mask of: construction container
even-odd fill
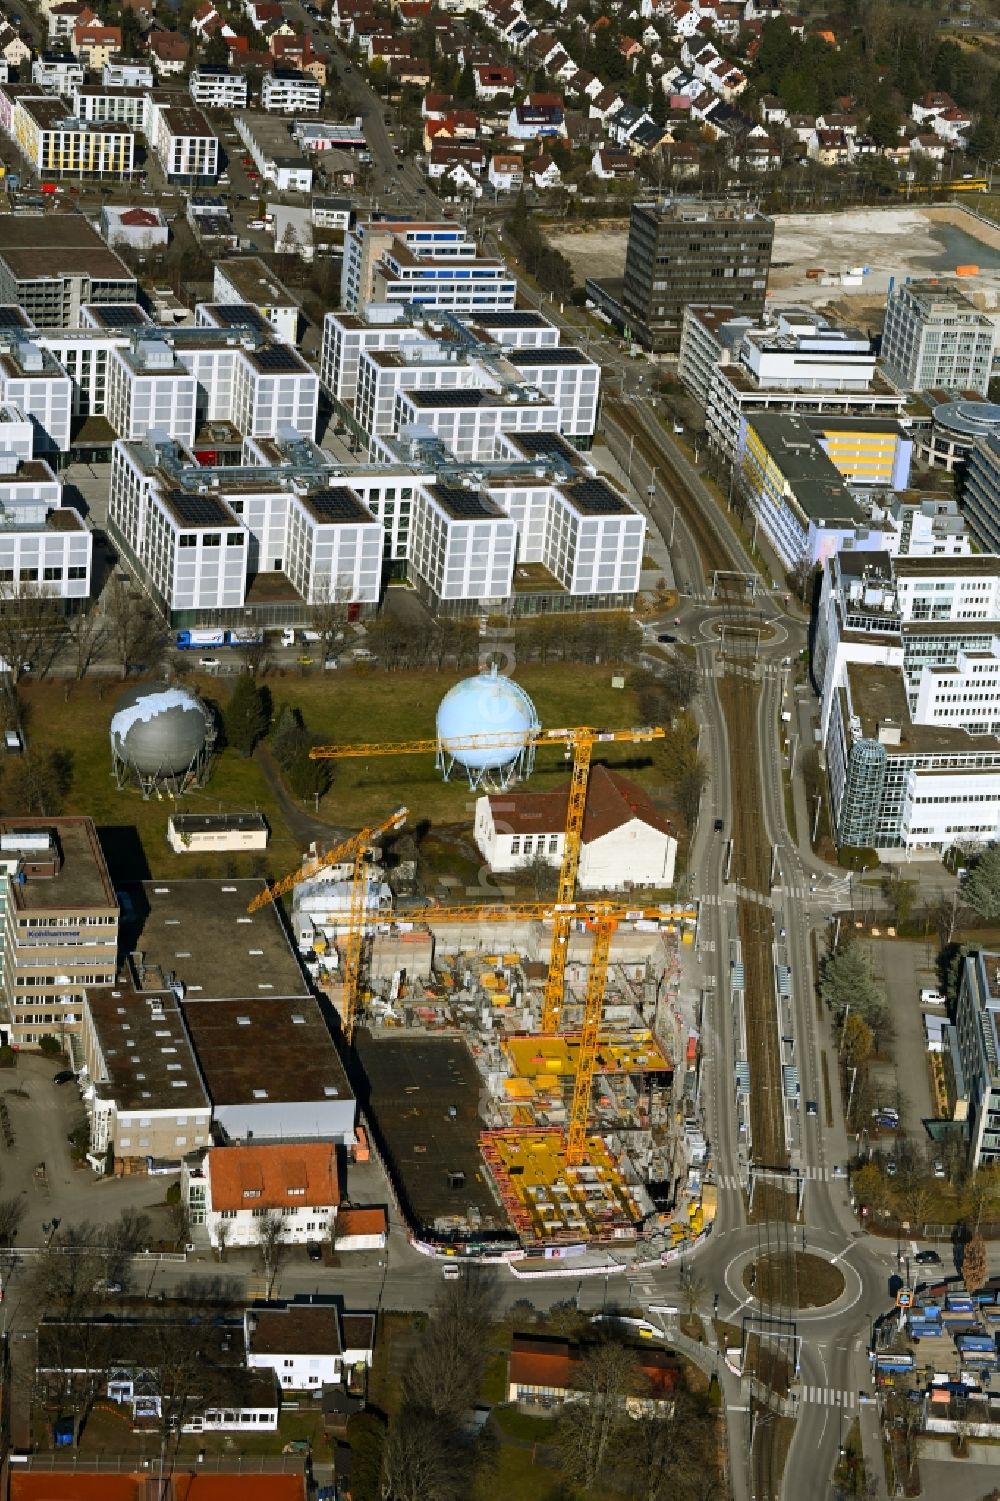
[[[955,275],[958,277],[969,277],[978,275],[980,269],[978,265],[969,263],[957,265],[955,269]]]

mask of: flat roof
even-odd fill
[[[490,1190],[479,1150],[481,1077],[464,1040],[423,1035],[415,1037],[373,1036],[363,1027],[356,1034],[356,1049],[369,1091],[365,1107],[383,1146],[389,1168],[406,1209],[418,1228],[468,1221],[470,1209],[478,1215],[481,1229],[510,1230],[509,1221]]]
[[[264,884],[255,879],[180,879],[160,882],[149,881],[128,889],[136,910],[131,920],[130,948],[141,948],[148,963],[173,972],[181,983],[187,1000],[210,1000],[309,997],[309,990],[276,908],[271,903],[251,915],[245,910]]]
[[[909,576],[914,578],[957,575],[1000,576],[1000,555],[990,554],[971,554],[965,555],[924,557],[913,555],[894,556],[892,563],[893,570],[897,580]]]
[[[239,299],[257,307],[261,301],[297,308],[298,304],[287,289],[273,274],[261,258],[251,256],[230,258],[215,264],[216,275],[221,274],[235,290]]]
[[[268,826],[263,814],[257,813],[217,814],[171,814],[170,822],[177,833],[219,833],[250,830],[255,831],[266,830]]]
[[[886,755],[897,756],[932,753],[953,753],[971,755],[981,751],[996,754],[1000,749],[1000,738],[988,735],[972,735],[960,727],[914,724],[910,716],[902,668],[849,662],[847,667],[851,704],[862,721],[862,732],[865,738],[877,740],[879,725],[888,722],[899,726],[900,744],[885,744]]]
[[[504,512],[477,490],[460,486],[453,486],[438,482],[428,488],[428,493],[453,520],[462,521],[492,520],[504,516]]]
[[[289,374],[313,374],[309,366],[291,347],[282,343],[266,343],[256,348],[243,351],[244,356],[259,372],[270,375]]]
[[[505,358],[511,363],[517,366],[533,366],[586,365],[598,368],[596,362],[575,346],[533,346],[512,348],[505,350]]]
[[[0,819],[0,836],[48,832],[54,834],[62,855],[62,864],[56,876],[30,878],[22,884],[12,882],[10,889],[19,912],[99,909],[117,914],[118,903],[93,821],[86,817],[15,817]]]
[[[292,999],[199,1000],[188,995],[184,1003],[184,1015],[198,1062],[214,1107],[251,1104],[261,1099],[260,1091],[265,1089],[267,1103],[299,1104],[354,1099],[332,1037],[315,998],[307,995]]]
[[[827,523],[857,525],[863,521],[863,512],[852,496],[843,478],[822,447],[816,434],[803,418],[791,413],[753,413],[747,420],[792,490],[796,502],[807,518],[822,525]]]
[[[94,278],[127,281],[135,285],[136,280],[127,267],[80,214],[73,212],[50,212],[39,215],[0,214],[0,255],[16,279],[29,281],[48,277],[87,274]]]
[[[201,109],[195,106],[178,104],[160,108],[159,113],[168,126],[173,136],[209,136],[216,139],[216,133]]]
[[[559,486],[559,493],[582,514],[590,516],[623,515],[638,515],[636,511],[615,488],[601,476],[586,476]]]
[[[108,988],[88,989],[86,1000],[106,1070],[106,1080],[94,1079],[99,1098],[112,1099],[120,1109],[208,1110],[210,1104],[184,1024],[177,998],[169,988],[136,991],[130,983]]]
[[[352,490],[345,486],[332,486],[325,489],[311,492],[299,497],[300,504],[313,519],[321,524],[370,524],[376,519]]]

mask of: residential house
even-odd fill
[[[671,180],[675,182],[687,181],[700,175],[700,150],[693,142],[677,142],[665,148],[664,154]]]
[[[961,148],[966,147],[966,138],[973,125],[973,117],[967,112],[957,107],[952,107],[933,119],[932,127],[935,133],[950,145]]]
[[[581,1379],[585,1352],[567,1340],[552,1336],[514,1334],[508,1362],[508,1400],[520,1404],[536,1405],[547,1409],[571,1400],[580,1400],[583,1394]],[[680,1377],[677,1359],[669,1350],[647,1346],[635,1351],[642,1392],[625,1398],[625,1407],[630,1417],[636,1420],[654,1413],[663,1406],[672,1402]]]
[[[543,153],[525,163],[525,169],[536,190],[546,190],[556,187],[561,183],[562,175],[558,166],[552,157]]]
[[[429,92],[424,95],[421,104],[421,115],[424,120],[443,120],[456,106],[456,102],[452,96],[438,92]]]
[[[589,110],[589,118],[605,121],[625,104],[621,93],[612,86],[605,88],[595,97],[591,99]]]
[[[474,71],[476,98],[488,102],[495,100],[500,95],[512,95],[516,86],[516,75],[513,67],[489,65],[477,67]]]
[[[823,166],[830,167],[848,165],[853,159],[852,145],[849,139],[842,130],[824,129],[817,127],[813,132],[807,145],[807,155],[812,160]]]
[[[427,165],[427,175],[430,180],[438,180],[443,178],[454,168],[462,168],[464,175],[469,178],[467,190],[473,190],[476,185],[474,179],[480,177],[486,165],[485,153],[482,147],[476,143],[454,142],[437,142],[432,146]]]
[[[70,44],[72,52],[91,70],[102,69],[115,56],[122,51],[122,28],[115,26],[106,26],[95,20],[85,22],[81,20],[77,25]]]
[[[508,134],[512,140],[535,140],[553,136],[565,137],[567,133],[564,102],[560,96],[549,94],[530,94],[523,103],[512,107],[508,121]]]
[[[304,1293],[289,1301],[252,1304],[244,1313],[244,1335],[248,1366],[251,1370],[272,1372],[283,1390],[304,1392],[342,1383],[357,1366],[370,1367],[374,1348],[374,1314],[342,1314],[337,1299]]]
[[[911,107],[910,114],[915,123],[919,125],[930,124],[932,129],[934,120],[948,111],[957,108],[954,99],[947,93],[943,91],[930,91],[922,96],[920,100],[914,102]]]
[[[606,147],[595,149],[591,162],[591,171],[602,181],[634,179],[636,170],[636,160],[628,150],[617,150]]]
[[[515,153],[496,153],[491,159],[488,171],[489,182],[497,193],[507,193],[519,191],[523,184],[523,156]]]
[[[782,161],[780,148],[769,136],[763,126],[757,125],[747,133],[735,148],[735,153],[747,169],[757,172],[767,172],[779,169]]]
[[[766,95],[761,98],[759,105],[760,116],[764,125],[787,125],[789,120],[789,112],[778,96]]]
[[[31,58],[31,50],[18,33],[9,26],[2,26],[0,30],[0,57],[8,68],[20,66]]]
[[[152,32],[146,43],[155,69],[159,77],[183,74],[187,62],[190,49],[188,39],[178,32],[164,30]]]
[[[927,159],[937,164],[942,163],[949,149],[945,141],[938,135],[932,132],[925,132],[915,136],[910,140],[911,158],[915,157]]]
[[[801,113],[791,113],[788,119],[788,128],[803,145],[808,145],[816,129],[817,123],[816,118],[810,115]]]

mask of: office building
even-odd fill
[[[974,398],[938,401],[934,406],[929,427],[923,424],[914,431],[918,455],[931,467],[944,469],[950,474],[957,474],[964,470],[973,448],[982,440],[1000,436],[1000,404]]]
[[[994,556],[919,557],[843,551],[831,560],[825,572],[816,628],[813,669],[821,690],[821,722],[834,832],[840,845],[942,852],[951,846],[996,840],[1000,831],[1000,559]]]
[[[907,282],[893,290],[887,301],[881,353],[889,374],[907,391],[987,392],[991,375],[996,332],[993,321],[978,310],[956,285],[937,280]]]
[[[753,413],[745,420],[740,443],[736,481],[755,518],[786,568],[823,562],[841,547],[883,547],[879,529],[873,526],[861,502],[879,491],[907,488],[912,443],[896,421],[863,418],[805,417],[789,414]]]
[[[203,63],[192,70],[189,79],[189,89],[193,101],[198,107],[232,110],[245,109],[248,102],[249,90],[247,78],[244,73],[223,66]]]
[[[109,420],[117,433],[125,440],[142,438],[152,431],[168,434],[189,447],[194,441],[197,400],[195,379],[167,341],[154,337],[137,340],[132,348],[113,350],[108,362],[106,409]]]
[[[808,416],[827,413],[837,417],[898,417],[904,412],[905,398],[885,378],[877,366],[871,340],[853,328],[834,327],[811,309],[792,307],[771,308],[763,325],[725,305],[705,305],[685,309],[678,368],[680,380],[704,409],[708,444],[731,464],[735,459],[744,422],[756,412],[793,412]]]
[[[971,448],[965,468],[962,487],[963,513],[973,537],[982,550],[992,553],[1000,553],[1000,434],[978,438]]]
[[[745,203],[675,198],[632,205],[622,296],[622,311],[633,338],[654,353],[679,353],[684,310],[689,304],[725,301],[739,313],[759,317],[764,307],[774,229],[773,221]]]
[[[72,402],[72,382],[50,351],[37,341],[17,333],[6,335],[0,331],[0,401],[15,407],[30,421],[34,430],[34,448],[36,453],[68,452],[70,446]]]
[[[82,216],[69,213],[29,216],[0,213],[0,303],[19,306],[35,327],[62,328],[77,326],[84,304],[136,303],[137,299],[137,280]]]
[[[81,1043],[83,1065],[82,1092],[90,1126],[92,1160],[104,1168],[110,1156],[116,1172],[138,1172],[155,1165],[161,1171],[211,1144],[211,1106],[184,1023],[178,998],[159,971],[142,965],[142,982],[132,962],[113,986],[88,988],[84,1004]]]
[[[118,904],[92,820],[80,817],[6,818],[0,821],[0,858],[18,861],[15,872],[6,876],[5,929],[3,952],[3,991],[7,1040],[18,1046],[36,1046],[44,1035],[56,1036],[78,1061],[85,994],[90,987],[113,985],[115,979],[119,915]]]
[[[121,86],[113,87],[84,84],[74,90],[72,96],[72,113],[77,119],[93,124],[115,124],[124,126],[133,131],[145,133],[150,96],[147,89],[136,86]]]
[[[479,255],[477,243],[463,228],[452,223],[361,221],[347,235],[344,243],[341,298],[345,311],[362,314],[370,302],[416,304],[429,309],[444,309],[471,316],[516,306],[516,282],[501,260]]]
[[[1000,1163],[1000,1034],[997,1027],[1000,1014],[1000,953],[985,949],[962,958],[954,1026],[946,1028],[951,1076],[950,1103],[954,1119],[967,1121],[968,1169],[971,1173]]]
[[[20,587],[34,588],[65,601],[81,602],[90,597],[93,535],[77,511],[62,504],[63,487],[47,463],[34,455],[35,428],[17,407],[0,406],[0,588],[5,594],[16,593]]]

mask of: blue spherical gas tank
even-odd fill
[[[539,721],[532,701],[521,687],[510,679],[493,671],[458,682],[444,697],[437,712],[437,733],[443,749],[460,764],[474,771],[495,770],[514,760],[539,728]],[[510,736],[515,743],[507,746],[461,749],[459,742],[472,736],[498,734]]]

